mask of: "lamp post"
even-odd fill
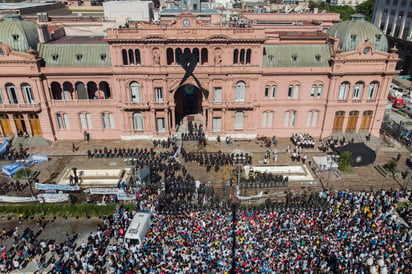
[[[327,190],[329,191],[330,183],[330,178],[331,174],[332,166],[336,158],[337,158],[336,155],[329,155],[330,159],[330,164],[328,174],[327,186]]]

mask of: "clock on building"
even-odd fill
[[[183,26],[187,27],[190,26],[190,20],[188,19],[184,19],[183,22]]]

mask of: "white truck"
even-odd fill
[[[145,240],[146,233],[149,228],[151,224],[152,218],[152,213],[148,212],[137,212],[135,215],[128,228],[125,235],[125,244],[126,248],[131,249],[134,247],[137,248],[141,248]]]

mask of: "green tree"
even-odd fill
[[[352,153],[348,151],[347,151],[340,153],[338,167],[340,171],[344,172],[349,171],[351,171],[352,157]]]
[[[357,14],[358,13],[365,15],[365,19],[368,21],[372,21],[371,20],[373,13],[375,2],[375,0],[368,0],[356,6],[355,10]]]

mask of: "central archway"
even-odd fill
[[[174,95],[175,105],[175,121],[176,125],[180,124],[185,116],[193,114],[202,113],[202,93],[199,88],[193,85],[189,84],[185,84],[177,89]]]

